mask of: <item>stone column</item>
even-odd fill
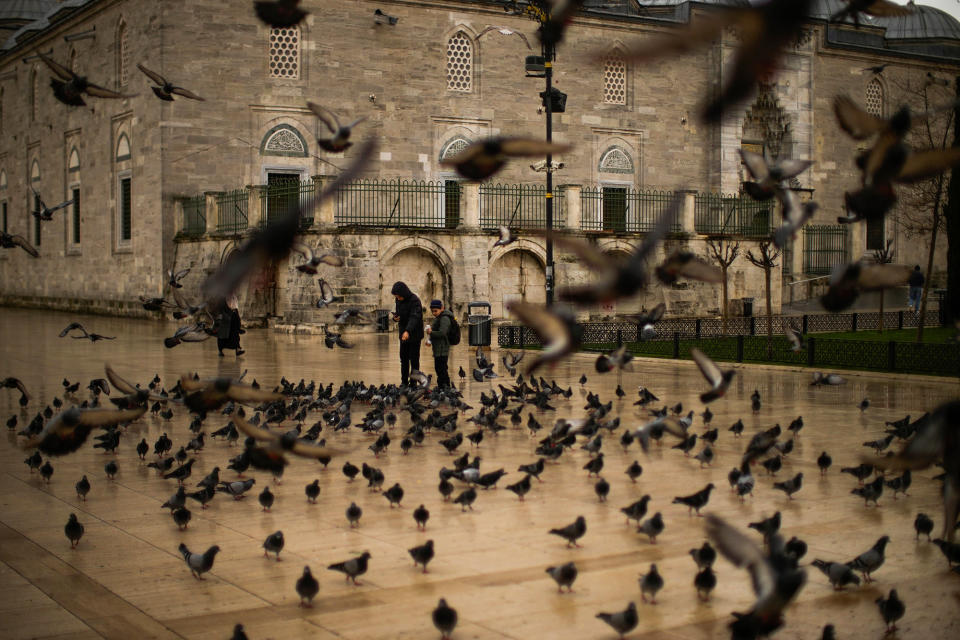
[[[314,228],[325,229],[331,229],[335,227],[335,198],[329,198],[318,206],[314,212]],[[327,181],[332,180],[333,176],[321,175],[311,176],[315,186],[315,195],[318,196],[323,190]]]
[[[566,208],[566,219],[565,228],[580,231],[582,219],[582,203],[581,199],[582,185],[565,184],[559,186],[558,190],[562,189],[564,193],[565,204]]]
[[[262,219],[263,215],[261,201],[265,196],[266,185],[247,185],[246,188],[248,191],[248,226],[255,228],[260,227],[263,221]]]
[[[681,231],[685,233],[695,234],[695,215],[696,191],[690,190],[684,190],[684,201],[680,215]]]
[[[470,230],[479,230],[480,226],[480,209],[479,184],[470,182],[472,183],[462,183],[462,187],[464,214],[461,218],[460,227]]]
[[[205,204],[205,233],[209,234],[217,230],[217,196],[219,192],[206,191],[204,192]]]

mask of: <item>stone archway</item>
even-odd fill
[[[491,312],[494,318],[505,318],[509,316],[505,305],[512,300],[523,300],[534,303],[545,303],[546,296],[545,287],[545,266],[540,256],[526,248],[517,248],[505,252],[491,262],[489,270]]]
[[[380,307],[386,309],[394,309],[395,301],[390,291],[394,282],[403,281],[420,299],[425,309],[432,298],[442,299],[448,306],[451,302],[450,278],[443,264],[430,252],[421,247],[411,246],[398,251],[386,259],[382,265],[380,292]]]

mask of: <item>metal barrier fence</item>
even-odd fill
[[[545,185],[531,184],[482,184],[479,189],[480,211],[480,228],[488,230],[503,226],[513,229],[546,229],[546,208]],[[565,227],[566,214],[565,207],[565,193],[556,188],[553,194],[553,228]]]
[[[845,263],[849,261],[849,234],[845,225],[807,225],[803,228],[804,238],[804,273],[811,275],[821,275],[830,274],[834,266]]]
[[[184,198],[182,201],[183,216],[182,227],[180,233],[186,236],[198,236],[202,235],[206,232],[205,199],[205,195],[194,196],[196,197]]]
[[[217,212],[217,218],[216,231],[220,233],[238,233],[246,230],[248,226],[248,209],[249,199],[248,192],[244,189],[218,193],[216,198]]]
[[[695,232],[705,234],[725,234],[756,238],[767,237],[772,233],[774,200],[763,202],[757,201],[744,194],[728,195],[713,193],[697,193],[695,197]]]
[[[622,233],[645,233],[651,230],[662,213],[671,203],[675,194],[669,191],[638,191],[627,187],[599,186],[595,188],[585,187],[581,190],[581,229],[587,231],[610,231]],[[678,219],[670,230],[678,233],[681,229],[681,223]]]
[[[384,227],[454,228],[460,223],[461,197],[462,189],[458,181],[433,182],[428,181],[381,180],[372,179],[347,183],[335,196],[335,223],[339,225],[350,225]]]
[[[313,182],[295,179],[267,185],[262,193],[261,200],[261,224],[267,224],[286,214],[292,204],[299,202],[302,213],[301,222],[301,227],[308,227],[312,225],[314,213],[312,209],[305,209],[304,205],[312,199],[316,188]]]

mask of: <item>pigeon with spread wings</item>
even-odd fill
[[[307,245],[301,242],[294,242],[291,249],[303,256],[306,262],[296,267],[298,271],[312,275],[316,275],[318,265],[322,264],[339,267],[344,265],[343,260],[338,256],[328,253],[317,254],[314,250]]]
[[[309,13],[299,8],[300,0],[258,0],[253,3],[255,12],[261,21],[273,28],[280,29],[292,27],[298,24]]]
[[[441,161],[442,166],[454,168],[458,174],[469,180],[484,181],[502,169],[510,158],[521,157],[536,157],[567,152],[571,149],[571,145],[550,143],[538,139],[515,137],[496,137],[474,142],[453,157]]]
[[[20,406],[23,407],[27,405],[31,397],[22,381],[14,377],[7,377],[0,380],[0,388],[4,388],[17,389],[21,395],[19,402]]]
[[[130,422],[139,418],[147,411],[145,404],[137,408],[118,410],[95,408],[82,409],[78,407],[72,407],[52,417],[46,424],[40,433],[25,443],[24,448],[37,448],[42,452],[51,456],[63,455],[76,451],[86,440],[93,428]]]
[[[243,384],[229,377],[223,377],[211,379],[197,379],[188,375],[183,375],[179,381],[184,393],[184,404],[192,411],[201,415],[219,408],[230,401],[238,403],[254,403],[269,402],[282,399],[283,395],[279,393],[262,390],[249,385]]]
[[[591,269],[599,273],[599,279],[591,284],[564,288],[558,292],[561,300],[584,304],[601,304],[632,296],[646,286],[649,276],[647,261],[653,254],[656,247],[671,229],[683,203],[683,193],[678,193],[663,212],[652,230],[646,234],[642,243],[626,261],[621,263],[604,254],[594,244],[557,235],[553,240],[558,247],[572,252]]]
[[[354,161],[329,185],[318,196],[308,199],[302,203],[295,197],[284,214],[261,230],[256,231],[237,251],[233,252],[220,269],[206,280],[202,288],[208,308],[218,308],[224,299],[236,291],[249,274],[271,262],[281,261],[287,257],[299,234],[301,216],[309,213],[320,203],[331,197],[345,184],[354,180],[372,159],[377,142],[371,138],[362,145]]]
[[[253,425],[234,413],[230,419],[238,430],[260,442],[268,443],[264,446],[252,446],[247,448],[246,452],[250,456],[251,464],[257,468],[272,470],[276,465],[285,466],[286,462],[284,454],[288,453],[305,458],[321,459],[330,457],[339,452],[333,449],[309,444],[298,438],[296,430],[291,430],[281,434],[274,433],[266,429],[262,429]]]
[[[709,403],[725,394],[736,371],[732,370],[722,371],[707,355],[695,347],[691,349],[691,356],[694,360],[705,378],[711,385],[711,389],[701,394],[700,398],[703,403]]]
[[[870,264],[857,262],[834,266],[827,291],[820,299],[821,305],[829,312],[840,312],[850,307],[856,300],[862,291],[871,291],[906,285],[911,272],[910,266],[893,264]]]
[[[512,301],[507,304],[507,310],[513,313],[527,326],[534,330],[541,339],[543,348],[538,355],[528,366],[526,372],[528,376],[544,364],[557,361],[575,350],[579,347],[581,331],[577,329],[575,318],[565,312],[522,301]]]
[[[56,98],[62,103],[72,106],[86,106],[82,94],[102,98],[120,99],[134,97],[133,95],[122,94],[105,88],[90,82],[86,78],[75,73],[66,67],[56,62],[41,52],[37,52],[37,55],[57,77],[50,80]]]
[[[324,150],[336,153],[341,152],[353,145],[349,140],[353,127],[366,119],[366,117],[361,117],[346,125],[342,125],[337,117],[332,111],[312,102],[308,102],[307,106],[313,113],[326,127],[333,136],[326,138],[318,138],[317,142]]]
[[[53,213],[74,203],[74,199],[67,200],[60,203],[53,207],[47,206],[37,191],[31,187],[32,190],[39,206],[39,209],[32,212],[32,215],[42,221],[51,221],[53,218]]]
[[[204,98],[182,87],[177,86],[170,82],[160,74],[150,70],[138,62],[137,68],[154,82],[158,86],[151,86],[151,89],[158,98],[165,101],[174,101],[173,94],[187,98],[199,101],[204,101]]]
[[[0,248],[9,249],[20,247],[30,255],[35,258],[39,257],[39,251],[30,244],[23,236],[0,231]]]

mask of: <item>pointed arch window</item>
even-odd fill
[[[464,150],[471,142],[465,138],[458,137],[448,143],[441,152],[440,157],[441,161],[454,157]]]
[[[617,54],[612,54],[604,59],[604,75],[603,102],[607,104],[616,104],[625,105],[627,92],[627,67],[625,59],[621,56]]]
[[[874,79],[866,86],[865,97],[865,108],[868,113],[879,117],[883,117],[884,109],[884,95],[883,86],[878,79]]]
[[[464,31],[458,31],[448,40],[446,53],[447,65],[447,89],[453,91],[467,93],[472,92],[473,63],[473,41]]]

